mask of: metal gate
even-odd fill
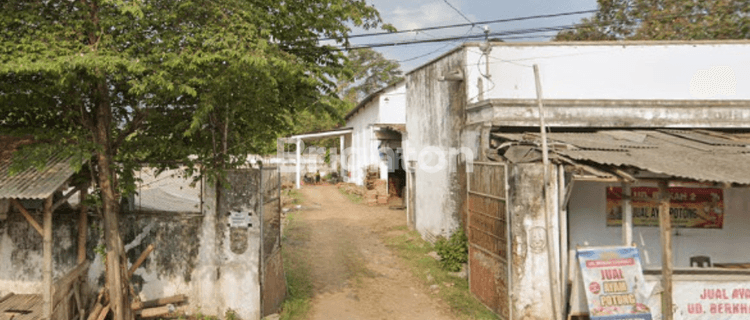
[[[467,167],[467,184],[468,198],[467,215],[469,250],[469,279],[470,291],[484,304],[504,319],[510,319],[511,315],[510,306],[510,253],[509,228],[510,224],[507,203],[507,170],[505,165],[501,163],[475,162],[471,167]]]
[[[281,210],[281,193],[280,173],[277,167],[261,169],[261,218],[260,275],[262,317],[276,313],[286,295],[286,284],[282,262],[280,230],[281,220],[280,216]]]

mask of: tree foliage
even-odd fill
[[[691,0],[598,0],[599,11],[591,18],[585,18],[576,29],[559,32],[554,40],[561,41],[592,40],[688,40],[719,39],[745,39],[750,38],[750,4],[743,0],[713,0],[709,1]]]
[[[132,170],[141,162],[179,161],[189,164],[200,162],[204,169],[218,169],[243,164],[247,154],[267,150],[278,134],[291,130],[295,115],[305,110],[312,112],[333,112],[340,103],[335,80],[349,73],[344,54],[330,46],[322,45],[316,40],[321,36],[345,44],[351,27],[373,28],[382,25],[378,12],[363,0],[305,0],[280,2],[272,0],[8,0],[0,2],[0,134],[30,135],[37,143],[20,150],[39,158],[61,151],[88,160],[101,193],[108,249],[123,247],[117,232],[117,200],[120,193],[133,188]],[[115,257],[108,252],[108,263],[125,263]],[[120,270],[119,266],[110,265],[109,270]],[[118,298],[110,288],[112,300]],[[117,319],[130,316],[118,313]]]
[[[291,133],[300,133],[326,130],[345,125],[344,116],[356,106],[359,100],[376,91],[403,79],[403,74],[397,61],[387,59],[381,53],[369,48],[352,50],[347,53],[343,62],[346,71],[337,76],[334,80],[336,87],[336,93],[339,99],[331,99],[329,103],[330,109],[320,109],[306,110],[298,114],[295,118],[296,127]],[[333,146],[338,145],[338,141],[323,140],[317,145],[328,145]]]

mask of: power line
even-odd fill
[[[336,50],[344,51],[361,49],[408,45],[431,43],[462,40],[481,39],[485,37],[484,33],[477,34],[440,38],[416,40],[396,42],[389,42],[375,43],[349,47],[332,47]],[[582,24],[572,24],[570,25],[522,29],[511,30],[502,32],[490,33],[489,37],[499,37],[538,33],[542,32],[559,31],[574,29]]]
[[[538,15],[519,17],[513,18],[482,21],[474,23],[469,23],[446,25],[429,27],[404,30],[393,32],[381,32],[366,34],[360,34],[347,36],[349,39],[356,38],[400,34],[405,33],[435,30],[473,26],[480,24],[493,24],[528,20],[549,18],[573,15],[592,13],[598,12],[598,10],[586,10],[582,11],[578,11],[557,13],[552,14]],[[318,39],[319,41],[338,40],[335,38],[321,38],[323,39]]]
[[[459,10],[455,7],[447,0],[443,0],[443,2],[444,2],[455,11],[460,15],[467,21],[472,24],[473,27],[474,23]]]

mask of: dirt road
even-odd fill
[[[310,232],[309,242],[303,244],[310,253],[308,260],[314,291],[310,319],[330,320],[337,319],[424,319],[437,320],[454,318],[444,303],[433,296],[412,274],[409,268],[381,241],[381,237],[402,232],[391,228],[405,224],[405,212],[401,210],[390,210],[385,206],[375,207],[352,203],[333,186],[307,186],[301,190],[305,198],[305,205],[314,209],[298,212],[298,217]]]

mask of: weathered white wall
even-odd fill
[[[642,42],[626,43],[615,43],[607,42],[587,44],[542,43],[528,44],[494,44],[489,58],[491,78],[482,80],[485,90],[484,99],[536,99],[533,64],[539,65],[545,99],[750,99],[750,52],[750,41],[728,42],[711,42],[694,43],[684,42],[646,44]],[[486,60],[477,46],[468,46],[467,53],[467,76],[470,102],[478,101],[477,83],[481,72],[486,73]]]
[[[448,236],[459,227],[459,211],[464,191],[459,186],[457,171],[456,156],[451,154],[451,150],[457,150],[460,146],[460,133],[463,125],[462,114],[465,100],[463,83],[459,81],[438,81],[444,74],[457,68],[463,68],[464,60],[464,51],[456,51],[441,59],[407,74],[406,79],[407,86],[406,103],[406,128],[409,148],[407,158],[416,161],[415,192],[417,196],[414,210],[417,229],[423,237],[431,241],[438,236]]]
[[[545,215],[543,197],[543,165],[539,163],[509,165],[509,203],[511,231],[512,278],[511,276],[512,319],[525,320],[540,320],[553,319],[552,301],[548,261],[549,250],[556,254],[559,247],[559,214],[557,208],[558,199],[557,194],[557,174],[556,167],[550,166],[550,179],[549,183],[550,197],[549,202],[550,207],[548,213],[552,222],[553,238],[551,245],[547,240]],[[556,255],[555,261],[560,258]]]
[[[672,238],[674,263],[675,267],[689,267],[689,257],[699,255],[708,255],[712,262],[744,262],[750,254],[750,246],[737,244],[750,243],[750,234],[746,230],[750,229],[750,188],[730,188],[724,190],[724,225],[722,229],[674,229]],[[574,249],[576,245],[589,245],[593,246],[621,244],[621,227],[606,227],[606,187],[611,184],[590,182],[575,182],[569,205],[569,234],[570,248]],[[642,260],[645,269],[661,269],[661,248],[658,227],[633,227],[633,239],[641,250]]]
[[[381,179],[387,178],[388,163],[381,159],[379,151],[380,142],[374,134],[372,124],[405,124],[406,92],[406,85],[403,81],[385,89],[376,96],[347,120],[346,126],[354,129],[351,135],[351,144],[347,141],[348,155],[346,165],[352,176],[346,181],[360,185],[364,185],[364,169],[371,165],[375,165],[381,168]]]
[[[405,118],[406,98],[406,86],[404,81],[396,84],[392,87],[386,89],[379,95],[380,105],[378,123],[387,124],[404,124],[406,120]]]
[[[41,293],[42,287],[42,264],[43,260],[42,237],[19,212],[8,212],[4,220],[0,220],[0,297],[10,292],[21,294]],[[60,277],[70,270],[75,266],[77,253],[77,214],[53,216],[53,277]],[[41,214],[32,213],[38,221],[42,221]]]
[[[351,127],[353,130],[351,137],[352,144],[346,148],[348,153],[346,164],[351,176],[349,181],[358,185],[363,185],[364,181],[364,169],[369,165],[374,164],[378,164],[377,141],[374,135],[372,125],[378,123],[380,111],[380,103],[379,99],[374,99],[362,108],[347,121],[347,127]]]

